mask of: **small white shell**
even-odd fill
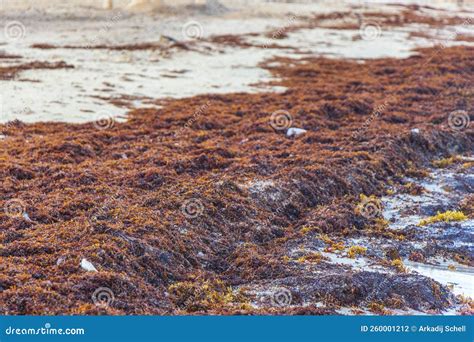
[[[292,127],[288,129],[286,134],[287,136],[288,137],[295,136],[295,137],[305,133],[307,132],[307,130],[300,128],[296,128]]]
[[[88,259],[83,258],[81,262],[81,266],[84,270],[92,272],[98,272],[97,270],[92,263],[87,260]]]

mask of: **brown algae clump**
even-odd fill
[[[227,286],[220,280],[205,280],[207,281],[192,282],[190,281],[178,282],[169,286],[169,290],[172,300],[179,308],[184,310],[187,312],[197,312],[201,311],[205,312],[211,310],[217,310],[223,306],[235,304],[240,307],[247,303],[246,298],[242,293],[234,293],[231,287]]]
[[[0,210],[0,265],[7,265],[0,276],[0,314],[96,314],[101,313],[90,297],[97,288],[110,287],[116,299],[106,313],[124,315],[202,313],[215,314],[238,314],[249,301],[235,289],[273,283],[281,279],[294,279],[296,284],[307,282],[308,270],[334,272],[334,281],[317,283],[317,291],[341,293],[335,301],[357,306],[371,299],[344,291],[348,282],[360,283],[360,273],[341,274],[341,267],[312,255],[302,265],[285,256],[298,245],[306,249],[323,248],[327,251],[346,255],[345,241],[352,237],[377,237],[394,240],[413,239],[410,234],[390,230],[380,214],[380,205],[367,198],[366,216],[354,215],[354,198],[361,193],[381,196],[391,177],[407,170],[407,160],[426,160],[450,153],[452,145],[459,147],[459,153],[472,150],[474,145],[470,128],[460,133],[446,129],[447,113],[462,99],[455,95],[458,88],[467,88],[474,76],[472,56],[474,47],[449,47],[439,54],[429,48],[403,62],[398,59],[367,60],[364,65],[346,60],[307,57],[301,63],[283,58],[270,70],[289,91],[274,93],[204,95],[167,101],[161,108],[141,108],[131,111],[125,123],[118,122],[108,129],[99,130],[92,124],[43,123],[0,125],[7,138],[1,140],[2,209],[9,201],[20,200],[19,211]],[[290,139],[282,132],[275,132],[270,121],[272,112],[291,106],[291,115],[309,132],[297,139]],[[387,92],[397,105],[387,105],[382,118],[371,120],[373,110],[387,98]],[[87,256],[100,272],[85,272],[80,266],[80,259]],[[264,186],[254,191],[244,186],[248,180],[268,179]],[[262,304],[261,313],[274,314],[290,310]],[[419,295],[405,299],[408,307],[419,308]],[[470,258],[458,250],[454,260],[469,264]],[[438,308],[449,306],[449,293],[443,292]],[[459,208],[466,215],[472,215],[468,198]],[[200,108],[207,108],[207,115],[192,116]],[[414,125],[420,127],[422,134],[409,134]],[[421,106],[419,112],[413,110],[414,97]],[[402,282],[404,274],[398,274],[392,280]],[[426,64],[414,73],[414,64]],[[421,76],[431,88],[419,84]],[[368,292],[378,286],[374,279]],[[422,304],[430,304],[425,296]]]

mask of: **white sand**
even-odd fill
[[[427,29],[416,25],[398,29],[382,30],[376,40],[354,40],[360,30],[339,30],[319,28],[292,33],[286,38],[277,40],[279,44],[301,49],[304,54],[296,54],[294,50],[212,46],[204,42],[198,42],[197,51],[177,51],[167,58],[152,50],[129,51],[53,49],[49,50],[32,49],[31,45],[37,43],[86,46],[103,44],[114,45],[159,42],[162,34],[184,41],[191,39],[183,35],[183,29],[189,22],[195,22],[202,37],[224,34],[242,34],[250,32],[276,32],[289,24],[295,14],[319,13],[350,9],[349,4],[366,4],[366,1],[303,1],[292,3],[237,0],[221,0],[231,11],[211,16],[206,8],[186,8],[181,6],[191,1],[168,0],[168,4],[178,9],[174,15],[159,12],[131,13],[122,9],[111,11],[101,9],[102,0],[2,0],[5,22],[19,22],[23,29],[21,40],[7,40],[4,29],[0,30],[0,42],[6,42],[0,49],[7,53],[23,56],[21,60],[0,59],[0,66],[36,61],[62,61],[74,65],[75,69],[33,70],[22,72],[14,81],[0,81],[0,123],[18,119],[26,122],[51,121],[83,122],[96,120],[98,116],[123,117],[130,109],[112,104],[103,98],[115,98],[125,95],[131,99],[129,103],[136,107],[149,106],[151,99],[185,97],[207,93],[252,92],[270,90],[254,85],[271,79],[270,72],[259,67],[259,63],[276,55],[295,57],[318,55],[340,58],[377,58],[390,56],[404,58],[413,53],[413,49],[446,41],[450,31],[458,30],[464,32],[465,28],[447,28],[433,33],[437,39],[409,38],[409,33]],[[261,35],[247,39],[260,46],[273,43],[272,39]],[[378,5],[370,2],[366,10],[396,11],[393,6]],[[442,1],[443,6],[451,6],[453,15],[461,13],[455,1]],[[125,6],[129,1],[115,0],[117,6]],[[433,5],[433,1],[415,1],[421,3]]]

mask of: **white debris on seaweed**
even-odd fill
[[[304,129],[291,127],[291,128],[288,129],[286,135],[289,137],[295,136],[296,137],[303,134],[307,132],[308,131]]]
[[[89,261],[87,259],[83,258],[81,261],[81,267],[85,270],[91,272],[98,272],[94,265]]]

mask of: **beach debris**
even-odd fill
[[[91,272],[98,272],[94,265],[89,261],[87,259],[83,258],[81,261],[81,267],[85,270]]]
[[[295,136],[296,137],[303,134],[307,132],[307,130],[301,128],[297,128],[291,127],[287,130],[286,136],[289,137]]]
[[[29,222],[33,222],[29,216],[28,213],[24,212],[22,216],[25,220]]]

